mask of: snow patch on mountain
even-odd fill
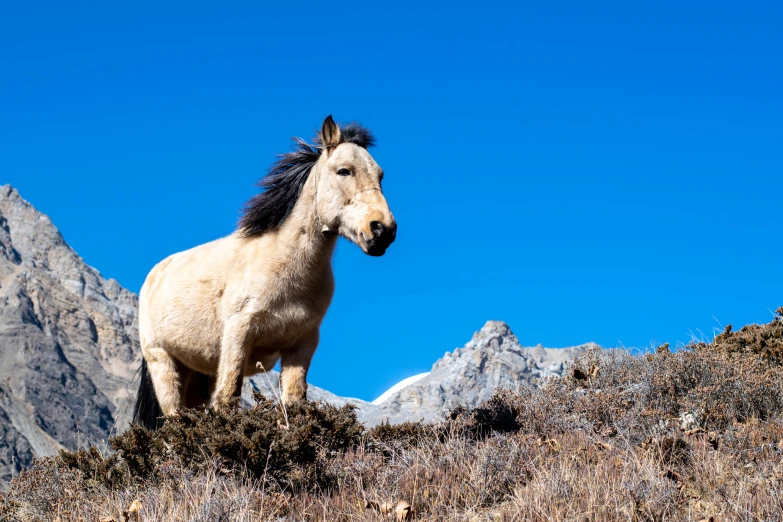
[[[391,397],[397,392],[408,386],[413,384],[422,379],[428,376],[432,372],[424,372],[404,379],[390,388],[377,398],[370,403],[374,405],[379,405]]]

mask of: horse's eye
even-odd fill
[[[342,168],[337,171],[337,173],[338,175],[343,176],[347,176],[351,174],[351,172],[349,169],[345,168]]]

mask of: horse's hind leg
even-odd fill
[[[181,383],[177,361],[162,348],[154,347],[144,351],[144,355],[147,362],[148,370],[152,380],[158,402],[164,415],[168,416],[173,414],[182,405],[181,398]]]

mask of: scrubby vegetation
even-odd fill
[[[0,520],[172,520],[226,521],[343,520],[580,520],[783,520],[783,307],[773,322],[732,331],[730,326],[710,343],[695,343],[673,353],[665,344],[652,353],[634,357],[620,351],[591,351],[573,363],[567,377],[500,393],[474,410],[456,409],[438,424],[383,425],[364,430],[350,408],[338,409],[324,404],[305,404],[285,410],[260,396],[254,409],[224,413],[190,410],[168,420],[157,433],[136,427],[111,441],[112,452],[104,454],[93,448],[41,460],[14,480],[0,503]]]

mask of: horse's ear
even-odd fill
[[[321,131],[321,140],[324,147],[327,150],[335,147],[341,143],[341,133],[339,128],[333,119],[331,115],[330,115],[324,120]]]

